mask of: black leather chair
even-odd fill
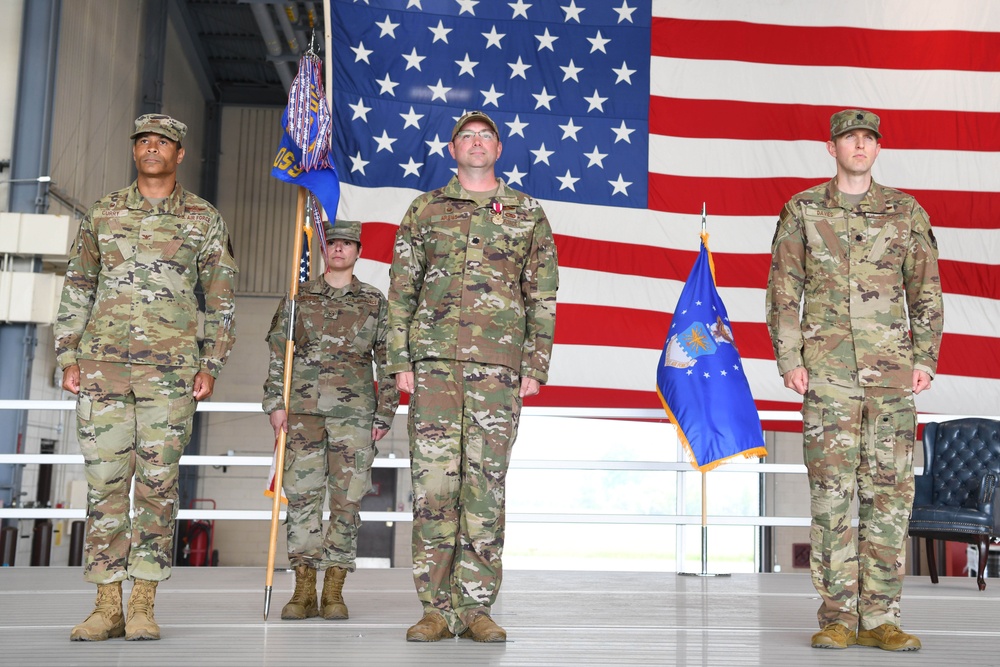
[[[967,418],[925,425],[923,437],[925,457],[924,473],[916,477],[915,498],[909,525],[909,536],[926,538],[928,563],[932,582],[938,584],[934,539],[978,544],[978,588],[983,591],[986,586],[984,575],[991,539],[1000,535],[1000,497],[996,491],[1000,474],[1000,421],[976,418]]]

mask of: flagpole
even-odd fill
[[[324,54],[327,67],[325,73],[325,91],[327,98],[328,109],[333,109],[332,98],[333,81],[332,64],[332,34],[331,5],[330,0],[324,0],[323,6],[324,18]],[[331,212],[327,212],[327,216],[336,216],[336,211]]]
[[[293,246],[293,255],[287,304],[286,306],[287,320],[282,393],[286,414],[290,403],[290,391],[295,342],[294,334],[296,302],[299,286],[299,276],[302,251],[302,238],[305,221],[307,189],[298,187]],[[264,614],[265,622],[268,617],[272,588],[276,547],[282,491],[284,459],[287,435],[284,429],[279,429],[275,451],[275,471],[265,587]]]
[[[708,542],[707,497],[707,471],[701,470],[701,571],[697,573],[685,572],[678,573],[683,576],[700,576],[704,577],[727,576],[731,575],[728,573],[709,573],[707,564]],[[701,225],[702,238],[704,239],[707,232],[706,202],[703,202]]]
[[[719,577],[727,577],[732,575],[729,573],[709,573],[707,563],[708,555],[708,532],[707,509],[707,477],[708,471],[701,471],[701,572],[678,572],[679,575],[684,576]]]

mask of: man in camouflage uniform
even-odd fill
[[[85,462],[88,496],[85,579],[98,585],[96,608],[86,620],[72,629],[71,639],[91,641],[123,636],[131,640],[160,638],[152,611],[157,583],[170,577],[178,491],[178,461],[189,440],[196,402],[209,397],[234,342],[234,281],[237,268],[231,253],[226,225],[215,207],[177,184],[176,171],[185,154],[181,142],[187,126],[168,116],[149,113],[137,119],[131,136],[138,179],[126,189],[111,193],[94,204],[83,219],[69,263],[54,335],[57,359],[63,371],[62,387],[79,396],[77,406],[78,437]],[[134,582],[127,617],[123,619],[121,582],[130,577]],[[204,331],[199,334],[196,286],[200,282],[204,295]],[[130,519],[129,490],[134,478],[134,518]]]
[[[516,435],[522,399],[535,394],[547,378],[554,328],[558,262],[550,226],[539,203],[495,178],[494,165],[502,150],[496,123],[485,114],[475,110],[462,116],[454,127],[448,149],[457,164],[457,175],[444,187],[422,195],[413,201],[399,228],[390,272],[389,311],[389,372],[396,373],[397,387],[412,394],[408,421],[413,487],[413,566],[415,583],[425,616],[406,632],[409,641],[435,641],[457,634],[479,641],[505,641],[506,633],[488,615],[500,587],[505,518],[504,509],[505,478]]]
[[[338,220],[335,226],[325,223],[327,268],[323,277],[303,284],[296,300],[295,345],[289,407],[285,407],[282,394],[288,321],[285,299],[279,306],[266,339],[271,352],[263,406],[277,437],[282,430],[288,434],[282,486],[288,500],[287,539],[289,560],[297,575],[293,598],[282,609],[282,619],[302,619],[320,615],[326,619],[347,619],[349,614],[341,593],[347,572],[355,570],[360,501],[371,488],[371,467],[377,452],[375,443],[388,433],[399,401],[394,379],[385,372],[387,310],[386,299],[378,289],[358,280],[352,272],[361,250],[361,223]],[[324,538],[322,530],[323,496],[328,493],[331,518]],[[316,570],[326,570],[320,606],[316,600]],[[378,393],[376,397],[373,362],[378,367]]]
[[[890,650],[918,650],[920,641],[899,629],[899,605],[905,562],[905,541],[914,491],[912,459],[916,429],[915,394],[929,388],[936,367],[944,320],[935,241],[927,214],[911,196],[873,182],[870,171],[880,149],[879,117],[865,110],[845,110],[832,115],[828,150],[837,163],[834,179],[792,197],[781,213],[772,247],[772,261],[767,294],[767,319],[778,367],[786,386],[803,395],[804,455],[811,491],[811,567],[813,582],[823,601],[817,614],[821,630],[812,637],[812,647],[844,648],[855,643]],[[857,490],[860,520],[856,547],[851,526],[851,502]]]

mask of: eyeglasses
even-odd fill
[[[462,130],[455,134],[455,139],[464,142],[471,141],[477,134],[481,140],[485,142],[493,141],[497,139],[496,133],[491,130],[487,129],[478,131]]]

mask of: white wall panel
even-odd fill
[[[178,170],[178,178],[185,188],[200,195],[200,186],[204,162],[202,157],[205,146],[205,101],[201,94],[189,63],[188,56],[182,49],[175,29],[168,24],[166,39],[162,112],[183,122],[189,127],[183,143],[186,152],[185,158]]]
[[[54,184],[85,207],[108,192],[128,186],[134,174],[129,137],[138,108],[142,70],[142,3],[134,0],[91,0],[62,3],[51,158]],[[188,58],[182,50],[175,30],[168,24],[164,57],[163,112],[175,116],[187,124],[189,129],[183,143],[187,154],[178,171],[179,182],[198,194],[204,164],[205,102],[197,86]],[[53,212],[63,212],[59,203],[52,199]]]
[[[130,0],[94,0],[86,2],[62,2],[51,159],[53,180],[58,187],[87,207],[105,193],[127,186],[131,178],[132,161],[128,136],[134,119],[140,74],[141,3]],[[54,200],[51,212],[64,212]]]
[[[227,107],[223,109],[218,205],[229,226],[240,271],[237,287],[238,294],[276,296],[286,293],[288,288],[296,199],[296,187],[270,177],[271,166],[281,135],[281,108]]]

